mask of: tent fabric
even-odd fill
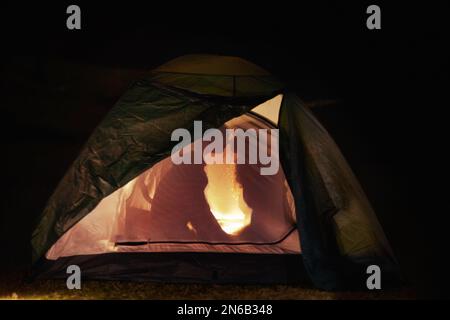
[[[184,128],[193,133],[193,120],[202,120],[203,129],[218,128],[228,121],[246,113],[263,102],[283,93],[278,123],[280,134],[280,156],[281,164],[295,202],[296,222],[301,245],[302,258],[309,276],[317,288],[331,290],[349,287],[351,274],[361,274],[369,264],[380,264],[385,279],[387,274],[392,275],[392,279],[400,279],[398,266],[377,220],[364,194],[344,158],[327,132],[294,94],[283,88],[282,84],[268,73],[241,59],[227,57],[190,55],[177,60],[151,72],[149,76],[137,82],[128,90],[94,132],[80,154],[57,187],[42,214],[32,236],[33,262],[45,261],[45,254],[64,234],[96,208],[101,201],[159,162],[168,157],[173,146],[169,136],[174,129]]]
[[[235,57],[208,55],[187,55],[171,61],[151,71],[151,77],[152,81],[175,88],[187,90],[198,94],[233,97],[269,96],[283,88],[283,84],[269,73],[265,70],[243,59]]]
[[[206,252],[277,253],[300,253],[300,245],[298,231],[295,227],[295,209],[292,194],[281,169],[274,175],[259,176],[260,163],[235,165],[236,175],[243,189],[245,201],[251,209],[251,224],[236,235],[230,235],[223,231],[211,213],[204,196],[204,190],[208,182],[203,165],[189,164],[174,165],[169,156],[144,172],[124,186],[102,200],[95,209],[76,224],[57,241],[46,254],[46,259],[55,260],[61,257],[118,252]],[[244,115],[225,123],[222,129],[269,129],[269,125],[255,117],[250,115]],[[250,149],[250,144],[270,144],[270,134],[252,141],[246,140],[246,150]],[[212,164],[222,171],[226,164]]]
[[[215,76],[219,75],[232,76],[272,76],[269,72],[258,66],[250,62],[238,57],[228,56],[223,56],[203,54],[192,54],[190,55],[185,55],[174,59],[154,69],[153,71],[157,72],[200,75],[211,75]]]
[[[281,104],[283,97],[282,93],[273,98],[257,106],[251,110],[251,112],[256,114],[263,118],[271,124],[275,126],[279,125],[278,124],[280,108],[281,108]]]

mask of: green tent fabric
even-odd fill
[[[215,95],[229,97],[237,97],[270,96],[274,92],[283,88],[283,84],[263,69],[245,60],[235,57],[204,55],[188,55],[173,60],[157,68],[152,71],[152,80],[165,85],[204,95]]]
[[[151,71],[148,76],[132,85],[89,138],[81,153],[61,181],[46,206],[32,235],[33,264],[45,258],[45,254],[61,236],[96,207],[100,201],[155,164],[169,156],[173,145],[169,138],[175,128],[186,128],[192,132],[193,120],[202,120],[204,129],[219,127],[229,120],[248,112],[257,105],[283,92],[283,97],[278,126],[280,130],[280,153],[281,163],[295,199],[298,228],[300,232],[303,259],[309,275],[317,287],[330,290],[347,287],[352,273],[371,264],[377,264],[394,278],[398,278],[398,268],[386,238],[362,190],[336,145],[326,131],[296,96],[284,88],[282,83],[263,69],[240,58],[208,55],[187,55],[171,61]]]
[[[296,201],[298,227],[301,231],[302,255],[310,274],[318,287],[330,289],[346,287],[346,283],[353,281],[362,281],[362,279],[351,279],[368,265],[375,264],[393,278],[399,277],[397,264],[391,249],[382,229],[364,193],[343,156],[330,136],[313,115],[293,93],[286,93],[284,97],[280,112],[279,126],[280,130],[280,155],[282,164]]]

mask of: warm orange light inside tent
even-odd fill
[[[208,179],[208,183],[204,191],[204,194],[211,211],[223,231],[230,235],[237,235],[246,227],[251,223],[252,210],[245,201],[243,195],[243,186],[237,181],[235,164],[207,164],[204,169]]]

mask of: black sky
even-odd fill
[[[404,271],[410,281],[436,295],[440,276],[429,272],[428,263],[441,253],[436,247],[429,249],[425,244],[427,238],[432,243],[444,241],[438,231],[443,209],[435,207],[438,202],[448,209],[443,192],[445,160],[441,155],[446,136],[445,95],[448,79],[448,55],[445,9],[432,4],[402,4],[395,7],[379,3],[382,11],[382,30],[369,30],[365,27],[367,2],[346,5],[341,1],[316,3],[311,5],[276,2],[200,2],[196,4],[175,2],[156,5],[154,1],[86,2],[75,1],[82,9],[82,31],[69,31],[66,27],[66,8],[69,3],[2,3],[0,20],[1,94],[4,180],[1,222],[0,246],[6,254],[0,264],[9,267],[26,266],[29,261],[29,235],[34,221],[61,177],[90,133],[130,82],[138,75],[172,58],[189,53],[210,53],[241,56],[262,66],[281,78],[307,102],[332,100],[332,106],[316,108],[315,112],[335,138],[361,182],[378,215]],[[424,236],[430,231],[435,237]]]

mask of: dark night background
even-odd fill
[[[210,53],[241,56],[267,69],[281,78],[307,102],[334,138],[359,179],[380,220],[409,284],[418,289],[419,296],[438,297],[447,294],[441,287],[445,272],[445,235],[442,218],[450,212],[445,200],[444,160],[438,156],[446,148],[445,91],[448,80],[448,58],[445,10],[429,2],[413,5],[408,3],[394,7],[373,1],[350,4],[325,2],[313,5],[254,2],[203,2],[196,5],[172,3],[161,6],[148,2],[96,2],[97,6],[73,0],[82,10],[82,31],[70,31],[65,28],[67,3],[50,4],[2,3],[0,22],[0,95],[2,148],[1,152],[2,186],[0,225],[0,272],[28,268],[30,260],[29,241],[32,227],[56,185],[94,128],[131,83],[148,70],[170,59],[189,53]],[[380,5],[382,13],[382,30],[366,29],[366,7],[372,3]]]

